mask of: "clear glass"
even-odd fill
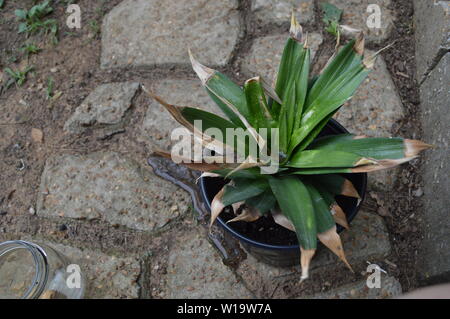
[[[67,257],[48,246],[24,241],[9,241],[0,244],[0,299],[79,299],[83,297],[85,288],[85,281],[79,265],[71,264]]]

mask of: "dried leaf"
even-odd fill
[[[360,198],[359,194],[352,183],[352,182],[346,179],[344,182],[344,184],[342,186],[341,195],[357,198],[359,199]]]
[[[289,220],[286,216],[285,216],[278,210],[273,210],[271,213],[274,220],[277,224],[291,231],[295,232],[295,228],[293,224]]]
[[[243,210],[243,212],[236,217],[228,221],[227,220],[227,224],[232,222],[243,221],[248,222],[252,222],[258,220],[260,217],[259,211],[251,207],[247,207],[247,208]]]
[[[207,83],[210,78],[214,75],[216,71],[203,65],[200,63],[194,58],[190,49],[188,49],[188,51],[190,59],[193,69],[196,73],[204,85]]]
[[[336,226],[334,226],[329,230],[325,232],[321,233],[320,232],[317,236],[322,243],[327,247],[343,261],[349,269],[353,272],[353,270],[347,260],[344,251],[340,237],[337,233],[336,228]]]
[[[316,249],[304,249],[300,246],[301,254],[301,266],[302,270],[300,283],[307,279],[309,276],[309,270],[310,262],[315,253]]]
[[[233,210],[235,215],[237,215],[239,209],[243,206],[245,202],[244,201],[240,201],[240,202],[233,203],[232,206]]]
[[[185,127],[194,134],[195,139],[205,146],[219,153],[220,154],[224,153],[226,155],[230,154],[234,154],[234,149],[224,143],[205,134],[199,130],[190,122],[185,118],[182,112],[185,107],[181,106],[176,106],[168,103],[158,96],[144,87],[142,86],[143,91],[159,103],[166,108],[166,109],[172,116],[176,121]]]
[[[345,214],[341,207],[335,203],[331,206],[330,210],[336,223],[340,225],[348,230],[349,229],[349,225]]]
[[[249,156],[247,159],[238,166],[228,173],[225,177],[226,178],[227,178],[237,171],[254,167],[259,167],[268,163],[259,162],[251,157]]]

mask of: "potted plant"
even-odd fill
[[[430,147],[423,142],[399,138],[369,138],[350,134],[331,118],[352,95],[372,69],[377,55],[364,57],[364,37],[362,33],[341,48],[335,53],[318,76],[310,77],[310,51],[307,38],[293,15],[291,23],[290,35],[284,48],[275,87],[271,88],[259,77],[248,79],[241,88],[223,74],[201,64],[190,55],[193,68],[201,80],[206,90],[228,119],[193,107],[182,107],[169,104],[144,88],[146,92],[164,106],[179,123],[186,127],[195,139],[212,152],[193,160],[177,153],[156,152],[191,168],[203,171],[201,183],[204,197],[211,209],[211,226],[216,220],[243,243],[248,250],[267,262],[278,258],[281,264],[288,264],[292,260],[293,250],[301,252],[302,281],[308,277],[309,264],[315,252],[319,241],[331,250],[351,269],[346,259],[336,224],[346,228],[355,214],[364,195],[367,172],[390,168],[415,158],[419,152]],[[246,130],[247,136],[230,137],[225,133],[238,129]],[[239,220],[252,224],[262,222],[262,228],[235,226]],[[264,240],[258,241],[251,232],[261,233]],[[258,149],[256,155],[250,151],[252,141]],[[223,161],[231,154],[232,160],[240,157],[241,161]],[[226,207],[232,207],[234,213],[227,212]],[[210,129],[216,129],[215,135],[209,133]],[[226,217],[218,217],[224,210]],[[279,228],[286,229],[282,235]],[[283,260],[283,253],[288,257]]]

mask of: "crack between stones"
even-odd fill
[[[419,87],[421,87],[424,82],[428,79],[431,74],[438,65],[442,59],[446,54],[450,53],[450,49],[441,49],[437,54],[435,58],[433,59],[432,64],[425,73],[419,83]]]

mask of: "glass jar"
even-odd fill
[[[80,267],[75,264],[71,264],[67,257],[58,252],[54,249],[46,245],[17,240],[18,241],[8,241],[0,244],[0,299],[79,299],[83,297],[85,288],[85,282]]]

